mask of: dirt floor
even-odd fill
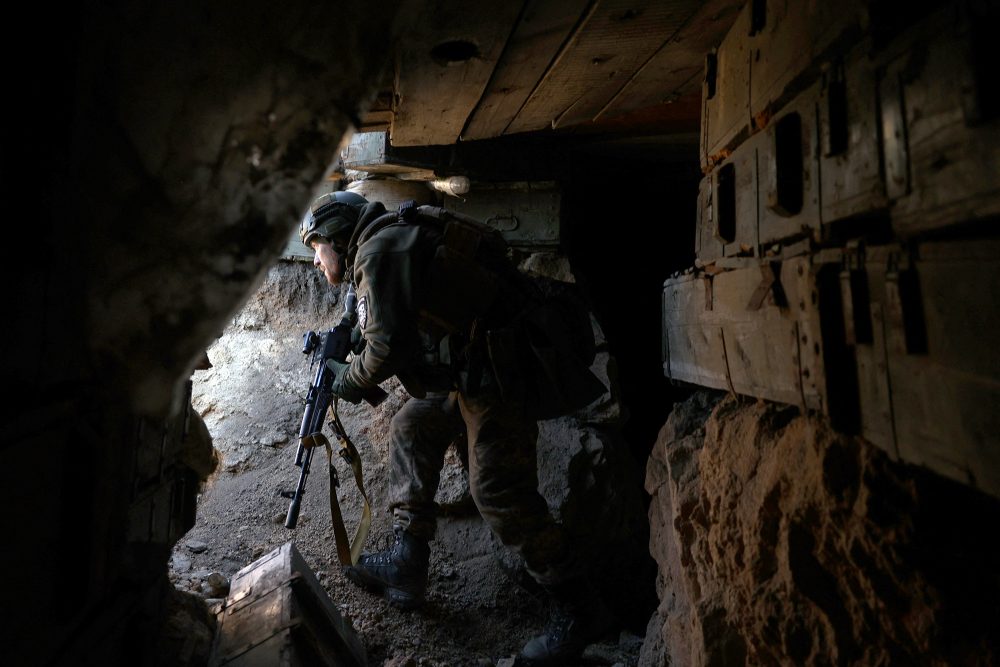
[[[461,463],[452,450],[447,457],[438,494],[444,513],[432,548],[428,604],[421,610],[407,613],[390,608],[385,601],[358,588],[343,576],[336,554],[328,507],[328,480],[325,454],[315,456],[298,525],[293,531],[283,527],[289,501],[278,493],[294,489],[299,470],[293,463],[298,428],[311,371],[301,351],[301,328],[293,321],[281,321],[257,299],[251,301],[208,353],[214,368],[194,374],[194,407],[205,419],[222,462],[200,496],[196,526],[174,547],[168,576],[176,588],[198,594],[216,606],[224,596],[220,575],[228,582],[237,571],[284,543],[292,540],[343,615],[349,618],[368,654],[369,665],[504,665],[544,624],[548,614],[545,598],[511,568],[511,560],[470,504]],[[392,380],[383,385],[392,396],[379,407],[342,405],[342,421],[361,453],[374,516],[367,545],[370,551],[380,549],[391,533],[385,498],[388,421],[406,399],[405,391]],[[642,639],[624,630],[587,649],[581,665],[636,665]],[[362,504],[344,461],[334,460],[343,481],[340,494],[345,520],[352,535]],[[273,306],[290,282],[275,276],[265,301]]]

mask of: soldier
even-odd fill
[[[357,315],[364,346],[349,364],[335,364],[334,393],[346,401],[359,402],[362,391],[396,375],[411,397],[393,418],[390,429],[390,505],[393,512],[394,543],[384,552],[365,554],[345,573],[356,584],[385,595],[391,605],[410,610],[424,603],[430,544],[436,529],[435,495],[446,448],[463,427],[468,438],[468,468],[471,493],[480,513],[505,546],[522,556],[529,574],[551,595],[553,616],[545,630],[522,648],[521,663],[532,665],[560,664],[579,655],[586,644],[608,629],[609,615],[538,491],[536,463],[537,420],[580,409],[605,391],[588,367],[593,357],[593,335],[587,315],[571,324],[543,299],[538,286],[511,264],[503,237],[486,225],[439,208],[404,203],[396,213],[352,193],[336,192],[318,198],[301,224],[300,238],[315,251],[314,262],[332,286],[353,280],[358,296]]]

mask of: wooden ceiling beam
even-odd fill
[[[601,0],[592,10],[585,24],[577,32],[529,98],[507,130],[508,134],[570,125],[593,120],[627,83],[635,71],[641,67],[673,36],[683,27],[702,4],[699,0]]]
[[[507,128],[572,35],[576,26],[582,21],[590,0],[528,0],[516,27],[501,56],[489,85],[462,134],[463,141],[501,136]]]
[[[734,22],[746,0],[708,0],[677,33],[664,43],[660,49],[642,66],[635,73],[595,117],[595,119],[616,116],[635,110],[675,101],[700,89],[703,80],[705,55],[718,46]]]
[[[396,101],[391,130],[391,142],[397,146],[442,145],[456,142],[488,84],[495,66],[521,12],[522,3],[510,2],[491,3],[489,12],[478,12],[463,0],[437,0],[424,3],[423,10],[413,16],[410,28],[402,34],[397,54],[395,87]]]

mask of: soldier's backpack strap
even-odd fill
[[[427,205],[418,206],[415,200],[406,200],[401,203],[395,215],[395,221],[401,224],[421,224],[430,226],[438,230],[442,235],[443,241],[449,252],[474,260],[483,259],[477,255],[481,248],[488,248],[499,255],[506,255],[507,243],[498,231],[486,224],[466,215],[440,207]],[[364,238],[368,238],[379,230],[392,223],[380,218],[372,226],[371,230],[366,230]]]
[[[506,255],[507,243],[496,229],[467,215],[439,207],[429,206],[419,206],[415,218],[420,222],[435,224],[442,230],[444,243],[450,252],[476,260],[489,259],[488,255],[499,257]]]

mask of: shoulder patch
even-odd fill
[[[369,310],[368,305],[368,299],[367,295],[363,295],[358,302],[356,308],[358,323],[361,329],[367,328]]]

